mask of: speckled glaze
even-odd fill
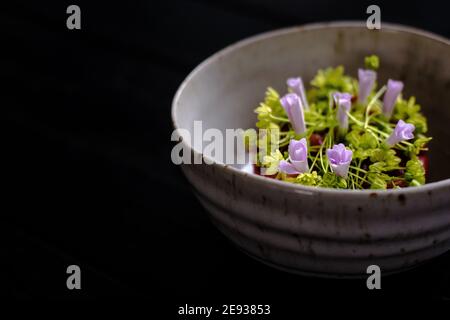
[[[426,32],[401,26],[384,24],[379,32],[366,29],[363,23],[341,22],[311,25],[271,32],[242,41],[223,50],[206,60],[191,73],[180,87],[173,101],[172,116],[175,127],[192,130],[193,120],[203,120],[203,128],[254,128],[255,118],[254,110],[269,85],[284,92],[286,78],[299,75],[309,81],[319,68],[342,64],[353,76],[362,64],[364,55],[379,54],[382,65],[377,83],[384,83],[388,77],[405,81],[405,95],[415,94],[428,118],[434,139],[430,159],[430,183],[420,187],[384,191],[361,190],[356,191],[314,188],[282,182],[248,173],[230,165],[219,164],[183,165],[183,170],[199,199],[209,213],[214,224],[238,247],[260,261],[287,271],[323,276],[346,277],[366,274],[366,267],[372,264],[378,264],[384,273],[398,272],[450,250],[450,110],[448,106],[450,99],[450,41]],[[195,157],[203,157],[188,141],[183,141]]]

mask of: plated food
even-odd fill
[[[405,141],[412,144],[423,135],[432,134],[433,138],[424,148],[429,147],[430,170],[426,176],[426,184],[416,187],[393,187],[389,189],[353,189],[347,180],[347,189],[313,186],[270,178],[246,171],[241,165],[226,164],[219,161],[197,164],[182,164],[181,168],[192,188],[215,226],[239,249],[261,262],[289,272],[326,277],[367,277],[367,266],[378,265],[383,275],[408,269],[450,250],[450,144],[450,108],[446,105],[450,98],[449,84],[450,80],[450,41],[422,30],[385,23],[380,31],[368,30],[364,21],[324,23],[279,30],[243,40],[213,55],[196,68],[181,85],[175,96],[172,107],[172,118],[175,129],[183,129],[195,136],[195,121],[202,121],[204,129],[215,128],[225,133],[228,128],[255,128],[255,109],[262,99],[267,86],[278,89],[278,100],[289,92],[286,78],[301,76],[305,86],[308,106],[312,109],[315,99],[309,91],[321,91],[307,82],[316,78],[317,70],[325,67],[343,65],[347,74],[352,75],[352,100],[350,115],[355,114],[359,90],[358,69],[371,69],[363,64],[365,56],[376,53],[380,58],[380,65],[377,70],[377,88],[371,89],[367,102],[391,79],[404,81],[404,87],[394,106],[392,117],[400,114],[403,101],[409,103],[411,94],[416,96],[428,118],[428,131],[422,131],[418,121],[420,112],[389,120],[390,130],[383,128],[383,144],[400,119],[415,126],[414,138]],[[215,160],[214,156],[205,155],[201,147],[201,141],[183,139],[182,144],[194,158]],[[328,163],[326,150],[342,142],[346,149],[352,150],[352,160],[356,152],[345,138],[356,125],[349,116],[348,131],[343,140],[324,145],[322,156],[324,165]],[[369,117],[382,109],[385,91],[369,111]],[[288,142],[280,152],[286,162],[293,164],[285,153],[289,148]],[[319,137],[316,145],[305,135],[308,147],[321,145]],[[309,116],[305,110],[305,129],[310,130]],[[317,165],[308,158],[308,167],[317,171]],[[408,146],[402,142],[389,150],[396,150]],[[330,118],[337,122],[337,114],[330,114]],[[425,150],[413,156],[419,159]],[[327,71],[323,69],[323,75],[327,80]],[[289,116],[282,113],[282,117],[289,120]],[[293,137],[297,142],[304,137]],[[281,125],[280,131],[288,130]],[[331,99],[335,111],[335,100]]]
[[[364,68],[358,69],[358,79],[344,73],[344,66],[332,67],[319,71],[310,83],[312,87],[306,91],[301,76],[287,79],[287,93],[283,96],[271,87],[267,89],[265,98],[255,110],[258,120],[255,126],[264,132],[256,141],[246,139],[247,143],[256,143],[258,153],[257,172],[276,179],[304,185],[345,189],[377,189],[400,188],[425,184],[427,168],[427,144],[431,139],[427,134],[427,120],[414,96],[406,97],[402,94],[404,83],[398,80],[389,79],[386,84],[377,85],[377,71],[380,66],[380,60],[376,55],[365,57]]]

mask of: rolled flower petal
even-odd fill
[[[384,96],[383,105],[383,112],[386,117],[390,118],[392,115],[393,110],[397,99],[399,95],[402,91],[404,86],[403,82],[390,79],[389,79],[387,84],[387,88],[386,92]]]
[[[348,131],[348,116],[347,112],[349,112],[351,107],[351,101],[352,95],[348,93],[340,93],[338,92],[333,95],[336,105],[338,109],[337,113],[337,117],[339,124],[339,128],[344,131]]]
[[[283,160],[279,162],[279,170],[287,174],[300,174],[300,173],[294,166],[294,165],[285,160]]]
[[[296,134],[303,134],[306,130],[303,106],[300,97],[295,93],[289,93],[282,97],[280,101],[283,107],[287,114],[291,124]]]
[[[299,174],[309,172],[308,159],[307,143],[305,138],[299,139],[301,140],[296,140],[292,139],[289,144],[288,148],[289,158],[289,162],[285,160],[280,161],[279,166],[279,170],[287,174]]]
[[[301,77],[296,77],[298,78],[290,78],[287,80],[287,84],[293,93],[296,93],[300,98],[302,102],[305,109],[308,109],[309,107],[307,100],[305,91],[302,79]]]
[[[375,83],[377,77],[377,73],[375,71],[371,70],[358,69],[359,86],[358,101],[359,102],[363,104],[365,104],[370,93]]]
[[[301,138],[303,139],[297,140],[291,139],[288,149],[290,161],[297,171],[301,173],[309,172],[308,162],[308,158],[307,143],[305,138]]]
[[[328,149],[327,152],[328,160],[333,172],[338,176],[345,178],[347,178],[348,174],[349,167],[352,159],[353,152],[347,148],[342,144],[334,145],[332,149]]]
[[[415,128],[416,127],[412,124],[406,123],[402,120],[399,120],[394,130],[390,136],[388,138],[386,142],[391,147],[400,142],[414,138],[413,130],[414,132]]]

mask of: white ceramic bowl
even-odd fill
[[[181,85],[173,101],[172,112],[174,127],[192,130],[194,120],[203,120],[203,129],[250,128],[255,124],[254,108],[262,98],[267,85],[282,91],[289,76],[300,75],[309,81],[319,68],[342,64],[351,75],[363,64],[363,57],[372,53],[380,56],[379,83],[385,82],[389,77],[404,80],[406,96],[414,94],[422,105],[429,122],[434,140],[430,157],[430,177],[432,182],[424,186],[384,191],[364,190],[360,191],[314,188],[277,181],[245,172],[236,167],[220,164],[182,165],[183,170],[199,199],[209,213],[214,224],[236,245],[250,255],[268,264],[288,271],[325,276],[354,276],[365,274],[367,266],[374,264],[379,265],[384,273],[399,271],[441,254],[450,249],[450,104],[450,46],[448,40],[426,32],[402,26],[383,24],[380,31],[367,30],[363,23],[340,22],[310,25],[267,33],[237,43],[215,54],[196,68]],[[195,150],[190,141],[184,141],[186,147],[197,157],[202,157],[201,150]]]

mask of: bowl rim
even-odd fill
[[[320,193],[334,195],[348,195],[366,197],[369,195],[387,196],[393,194],[408,194],[412,196],[418,194],[441,188],[450,187],[450,178],[433,182],[427,183],[421,186],[396,189],[365,189],[361,190],[345,189],[338,189],[306,186],[272,179],[255,174],[251,174],[227,164],[216,162],[214,159],[208,158],[209,164],[203,163],[199,165],[213,166],[216,168],[227,171],[243,178],[252,179],[254,183],[263,184],[266,188],[274,187],[284,189],[287,191],[301,193]],[[329,22],[319,22],[273,30],[254,35],[229,45],[210,56],[194,68],[187,76],[180,85],[177,90],[172,101],[171,112],[172,125],[175,130],[181,128],[178,124],[177,117],[178,102],[188,82],[193,78],[203,69],[210,64],[231,52],[253,43],[275,37],[292,33],[315,30],[335,28],[366,28],[365,21],[333,21]],[[399,32],[416,35],[430,39],[446,45],[450,45],[450,40],[434,33],[409,26],[394,23],[382,22],[382,30],[390,32]],[[206,157],[202,152],[198,152],[188,141],[182,140],[181,142],[196,156],[201,156],[203,161]],[[375,29],[374,32],[380,32]]]

